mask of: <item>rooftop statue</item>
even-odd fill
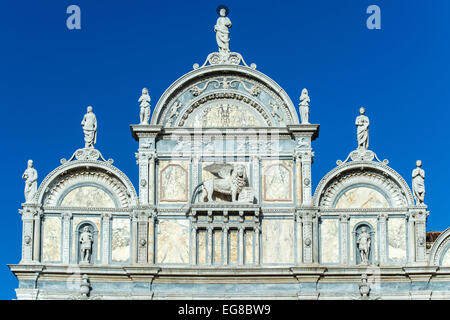
[[[32,200],[37,191],[37,181],[38,175],[36,169],[34,169],[33,164],[33,160],[28,160],[28,166],[24,173],[23,172],[22,178],[25,179],[25,188],[24,192],[25,196],[25,202],[29,204]]]
[[[368,148],[369,134],[369,118],[363,114],[365,114],[365,110],[362,106],[359,111],[361,115],[357,117],[355,123],[357,127],[357,133],[358,149],[363,149],[367,150]]]
[[[304,124],[309,124],[309,105],[310,99],[308,93],[308,91],[305,87],[302,91],[300,98],[299,110],[301,118],[301,123]]]
[[[229,30],[232,26],[231,21],[227,16],[230,10],[225,6],[222,5],[217,8],[217,10],[219,17],[213,31],[217,32],[216,33],[216,38],[220,53],[228,54],[230,51],[229,46],[230,38],[229,34]]]
[[[84,139],[85,141],[85,148],[94,148],[95,142],[96,144],[97,132],[97,122],[95,114],[91,111],[93,110],[92,106],[88,106],[87,109],[87,113],[85,114],[83,119],[81,123],[85,137]]]
[[[425,171],[421,168],[422,164],[421,160],[417,160],[416,163],[416,168],[413,170],[412,175],[412,184],[414,197],[417,205],[421,205],[424,204],[425,190],[424,180],[425,178]]]
[[[149,95],[147,87],[142,89],[142,94],[138,101],[138,102],[142,103],[140,105],[140,124],[148,124],[150,116],[150,103],[151,99]]]

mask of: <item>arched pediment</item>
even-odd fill
[[[67,162],[54,170],[47,176],[41,184],[36,195],[38,203],[51,207],[79,207],[90,208],[94,207],[101,208],[127,208],[137,203],[137,195],[133,186],[129,180],[120,170],[108,163],[104,162],[89,160],[77,160],[72,162]]]
[[[429,263],[431,265],[442,266],[446,266],[450,267],[450,228],[448,228],[443,232],[442,232],[433,244],[430,252]]]
[[[297,112],[290,99],[280,86],[267,76],[249,67],[238,65],[215,65],[197,69],[185,75],[173,83],[162,96],[158,102],[153,113],[151,123],[155,125],[162,125],[166,127],[281,127],[291,124],[298,124]]]
[[[315,205],[325,208],[350,209],[360,209],[391,208],[406,207],[413,204],[413,199],[412,194],[408,186],[402,177],[392,169],[384,164],[375,162],[355,161],[339,166],[326,175],[319,184],[314,195],[314,201]]]

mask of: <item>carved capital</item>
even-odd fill
[[[380,222],[386,222],[388,219],[388,213],[384,212],[380,212],[377,217]]]
[[[102,220],[107,220],[109,221],[112,217],[112,213],[108,212],[104,212],[101,214]]]
[[[339,216],[340,222],[344,223],[348,222],[349,218],[350,220],[350,215],[347,213],[341,213]]]
[[[73,215],[72,212],[68,211],[66,211],[62,213],[61,216],[64,221],[68,221],[68,220],[72,219]]]

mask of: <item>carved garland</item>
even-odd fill
[[[87,182],[91,182],[105,187],[118,197],[117,198],[121,207],[127,207],[131,205],[129,197],[130,196],[126,188],[119,180],[108,174],[100,171],[85,171],[77,170],[77,171],[64,176],[56,183],[49,187],[50,190],[45,200],[44,205],[47,206],[58,206],[58,201],[65,191],[72,186]]]
[[[334,179],[334,180],[327,188],[320,200],[320,207],[332,207],[333,204],[336,198],[346,187],[361,183],[377,186],[387,194],[393,207],[406,207],[407,203],[406,199],[398,185],[390,179],[372,171],[359,172],[355,169],[348,173]]]

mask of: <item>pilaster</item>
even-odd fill
[[[380,246],[379,248],[380,264],[384,265],[385,264],[387,263],[387,226],[388,214],[386,213],[381,213],[378,215],[379,227],[379,242]]]
[[[349,241],[348,222],[350,217],[348,213],[342,213],[339,217],[341,234],[340,238],[341,238],[340,250],[341,254],[341,263],[344,264],[348,264],[349,262]]]
[[[70,262],[70,230],[72,218],[73,216],[71,212],[66,211],[62,213],[62,244],[63,248],[62,249],[62,260],[63,264],[69,264]]]

